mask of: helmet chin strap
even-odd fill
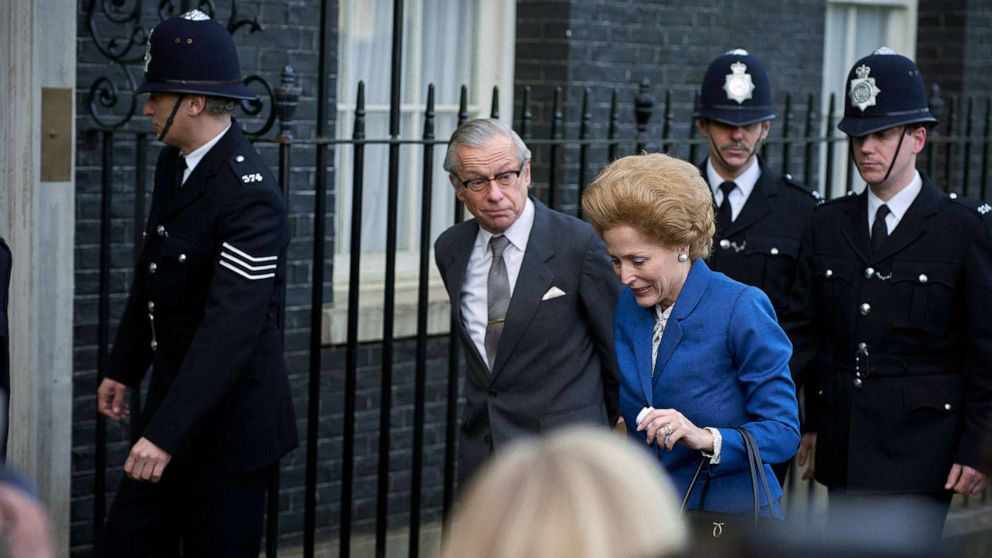
[[[173,124],[177,112],[186,96],[186,93],[180,93],[170,114],[165,123],[162,130],[157,139],[162,142]]]
[[[906,134],[906,127],[904,124],[900,133],[900,138],[885,175],[881,180],[874,185],[882,184],[889,178],[899,154]],[[853,142],[849,142],[849,149],[851,158],[854,159],[854,152]],[[869,182],[865,178],[861,170],[860,166],[856,165],[860,176],[865,180],[866,184],[873,185]]]
[[[709,128],[709,121],[707,121],[707,139],[710,145],[712,153],[715,153],[722,163],[725,168],[731,168],[731,166],[722,155],[720,151],[708,130]],[[757,152],[764,140],[764,136],[759,136],[759,138],[755,143],[753,147],[750,151],[746,160],[750,160]]]

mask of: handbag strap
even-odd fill
[[[743,439],[745,451],[747,457],[749,474],[751,480],[753,509],[753,517],[756,525],[760,514],[760,503],[759,488],[763,491],[775,518],[780,518],[772,503],[771,493],[764,470],[757,444],[752,434],[747,430],[741,427],[735,427],[731,429],[739,433]],[[688,500],[696,485],[704,467],[709,458],[703,456],[700,461],[683,497],[680,509],[680,514],[684,514],[688,507]],[[705,502],[700,501],[700,511],[704,508]],[[706,478],[707,485],[710,479]],[[705,492],[703,498],[705,500]]]
[[[767,479],[757,442],[751,432],[743,428],[735,428],[742,436],[748,449],[748,454],[752,464],[752,484],[755,500],[755,510],[761,509],[758,500],[758,489],[759,485],[765,496],[772,514],[777,519],[781,519],[778,512],[773,504],[771,492]],[[757,521],[757,510],[754,517]]]

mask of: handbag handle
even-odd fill
[[[748,467],[751,481],[753,504],[753,516],[756,525],[760,514],[760,506],[759,487],[764,493],[774,517],[779,520],[779,515],[772,503],[771,493],[764,470],[757,444],[752,434],[746,429],[739,427],[731,428],[743,437],[745,451],[748,459]],[[709,458],[702,457],[683,497],[680,509],[680,514],[684,514],[687,508],[689,497],[694,489],[705,465]],[[704,508],[705,501],[700,501],[700,511]],[[704,482],[709,483],[709,478]]]

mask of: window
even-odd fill
[[[435,84],[435,128],[438,139],[448,138],[456,126],[461,84],[468,85],[470,117],[489,115],[493,85],[500,87],[501,115],[511,115],[515,4],[512,0],[411,0],[405,3],[401,105],[401,138],[421,139],[428,84]],[[393,15],[392,0],[342,0],[339,15],[338,138],[351,138],[358,81],[365,81],[367,139],[388,139]],[[385,267],[388,167],[388,146],[368,145],[365,151],[362,233],[361,340],[381,337],[381,315]],[[397,293],[396,336],[401,337],[414,333],[418,271],[423,147],[405,144],[400,151],[397,251]],[[334,275],[334,307],[325,314],[325,343],[343,341],[347,299],[351,221],[353,148],[345,144],[337,150]],[[431,242],[454,221],[454,194],[443,168],[444,147],[435,147]],[[431,293],[431,321],[433,333],[448,330],[446,297],[439,277],[432,264]]]
[[[898,53],[915,59],[917,18],[917,0],[828,0],[824,46],[824,60],[822,114],[827,114],[830,95],[835,94],[834,123],[843,117],[845,95],[847,94],[847,73],[856,61],[882,46],[888,46]],[[838,142],[834,147],[833,184],[826,185],[826,198],[834,197],[843,193],[845,168],[848,156],[846,142]],[[847,184],[863,185],[863,181],[854,169]],[[825,164],[826,147],[821,152],[821,165]]]

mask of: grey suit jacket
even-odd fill
[[[469,257],[479,229],[476,220],[468,220],[445,231],[436,242],[436,261],[449,295],[452,312],[466,357],[467,377],[464,386],[465,405],[461,425],[459,445],[459,480],[464,483],[490,454],[516,438],[575,423],[612,424],[618,415],[618,378],[613,338],[613,321],[620,284],[615,277],[605,247],[588,223],[551,210],[534,198],[535,219],[508,311],[492,374],[461,322],[460,295]],[[566,295],[546,300],[541,299],[553,285]]]

